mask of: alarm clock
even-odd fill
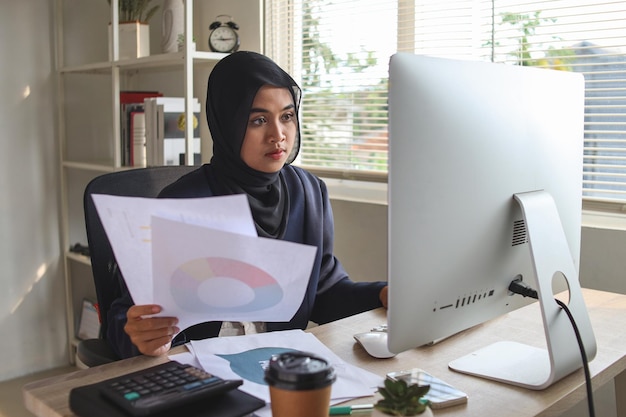
[[[228,53],[237,51],[239,47],[240,43],[239,35],[237,31],[239,27],[236,23],[232,21],[232,17],[225,15],[218,15],[216,21],[210,24],[209,28],[211,31],[208,40],[208,44],[211,51],[215,52]]]

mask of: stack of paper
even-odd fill
[[[283,322],[291,319],[303,301],[317,247],[273,239],[257,237],[256,231],[245,195],[184,199],[158,199],[104,195],[94,195],[93,199],[130,293],[136,304],[158,304],[164,309],[160,315],[178,317],[180,329],[208,321],[250,321]]]
[[[264,372],[271,355],[291,350],[296,350],[314,353],[326,359],[334,367],[337,377],[331,392],[331,404],[336,404],[350,399],[375,395],[378,387],[383,385],[384,378],[350,364],[344,361],[331,351],[313,335],[299,330],[283,331],[248,335],[214,338],[191,342],[187,345],[190,353],[171,355],[170,359],[200,367],[211,373],[227,379],[241,379],[245,382],[239,389],[266,401],[268,405],[253,415],[260,417],[271,417],[269,388],[263,379]]]

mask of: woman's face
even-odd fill
[[[284,165],[292,150],[297,132],[297,116],[292,96],[289,91],[285,88],[266,85],[260,88],[256,95],[252,105],[240,154],[241,158],[249,167],[261,172],[270,173],[279,171]]]

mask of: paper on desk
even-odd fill
[[[265,368],[272,354],[293,350],[312,352],[328,360],[336,370],[337,380],[332,386],[331,399],[334,401],[373,395],[379,386],[383,385],[383,378],[372,373],[347,363],[336,355],[313,335],[299,330],[288,330],[256,334],[214,338],[190,342],[188,346],[195,355],[197,360],[206,371],[226,379],[242,379],[244,382],[240,389],[266,401],[270,401],[268,385],[263,380]]]
[[[250,236],[257,236],[246,195],[240,195],[184,199],[160,199],[103,195],[92,195],[93,200],[132,298],[136,304],[149,304],[155,302],[153,295],[151,225],[152,216],[156,215],[188,223]]]
[[[252,321],[275,322],[290,321],[301,304],[308,284],[317,247],[274,239],[247,236],[183,223],[155,216],[152,220],[152,237],[154,289],[154,298],[163,307],[162,315],[178,317],[181,330],[194,324],[210,321]]]

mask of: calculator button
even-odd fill
[[[137,400],[140,396],[139,393],[135,392],[131,392],[126,394],[125,393],[124,397],[126,400],[131,401]]]

